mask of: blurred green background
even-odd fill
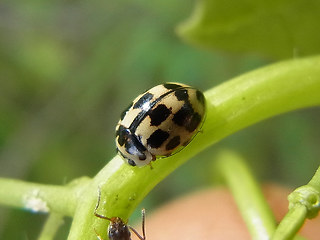
[[[220,49],[209,51],[186,44],[173,32],[176,26],[190,16],[195,1],[187,0],[182,2],[165,0],[159,1],[136,0],[106,1],[40,1],[4,0],[0,5],[0,176],[48,184],[63,184],[82,176],[92,177],[115,155],[114,128],[123,109],[141,92],[159,83],[170,81],[181,82],[195,86],[202,90],[211,88],[235,76],[275,61],[258,53],[237,53]],[[141,205],[149,211],[182,194],[212,185],[214,177],[208,167],[214,154],[221,148],[230,148],[240,152],[248,161],[260,181],[273,181],[294,187],[304,184],[309,180],[319,164],[320,108],[311,108],[290,113],[262,122],[229,137],[189,161],[161,183],[150,193]],[[0,207],[0,239],[36,239],[46,216]],[[65,239],[71,219],[66,219],[66,223],[56,239]],[[139,208],[134,216],[139,217]]]

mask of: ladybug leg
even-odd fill
[[[156,156],[154,155],[152,155],[152,161],[155,161],[156,160]],[[151,160],[148,165],[150,166],[150,169],[153,169]]]
[[[153,169],[152,162],[149,162],[148,164],[151,170]]]

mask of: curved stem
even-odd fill
[[[251,235],[251,239],[262,240],[269,240],[276,227],[275,220],[267,202],[266,201],[260,188],[244,161],[241,157],[229,151],[222,151],[218,156],[215,165],[217,169],[222,175],[232,193],[241,214],[246,224]]]
[[[48,218],[38,239],[39,240],[54,240],[55,238],[55,236],[59,228],[63,223],[63,215],[55,213],[51,213]]]
[[[118,216],[126,220],[135,208],[151,189],[179,166],[192,157],[209,146],[234,132],[267,118],[288,111],[305,107],[320,105],[320,57],[312,57],[303,59],[287,61],[271,65],[243,75],[205,92],[207,103],[207,117],[202,130],[190,144],[178,154],[164,159],[158,160],[153,163],[153,169],[147,166],[142,168],[128,166],[116,155],[94,178],[93,182],[82,192],[85,196],[78,204],[71,230],[68,239],[92,239],[96,239],[94,229],[101,233],[103,238],[107,240],[107,223],[94,216],[94,210],[98,197],[97,188],[101,187],[101,203],[99,213],[109,217]]]
[[[34,212],[53,212],[58,213],[65,216],[73,216],[76,206],[78,198],[79,193],[83,187],[84,188],[85,184],[89,180],[86,178],[82,178],[75,180],[69,184],[65,186],[58,186],[26,182],[19,180],[3,178],[0,178],[0,204],[21,208],[27,210]]]
[[[290,194],[288,198],[289,202],[289,211],[284,218],[280,223],[273,236],[272,240],[288,240],[292,238],[299,230],[307,218],[313,218],[317,216],[320,210],[320,166],[311,180],[308,184],[300,187],[295,190]]]
[[[312,178],[308,184],[310,186],[314,188],[316,190],[314,191],[320,192],[320,167],[319,167],[316,172],[314,176]]]
[[[307,212],[307,210],[305,206],[301,205],[297,205],[294,209],[290,209],[283,220],[280,223],[277,229],[272,237],[272,240],[288,240],[292,239],[301,227],[304,222]]]

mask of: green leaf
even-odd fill
[[[199,0],[191,17],[177,28],[178,34],[186,41],[199,46],[217,50],[217,49],[231,52],[244,53],[256,53],[275,58],[286,58],[294,56],[303,56],[320,53],[320,32],[318,27],[320,20],[320,1],[316,0],[302,1],[304,0],[284,0],[258,1],[254,0],[238,1],[208,0]]]

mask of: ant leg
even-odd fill
[[[151,162],[148,164],[151,170],[153,169],[152,163]]]
[[[134,232],[135,235],[141,240],[146,240],[144,239],[146,238],[142,237],[141,236],[133,227],[129,226],[128,226],[132,232]]]

